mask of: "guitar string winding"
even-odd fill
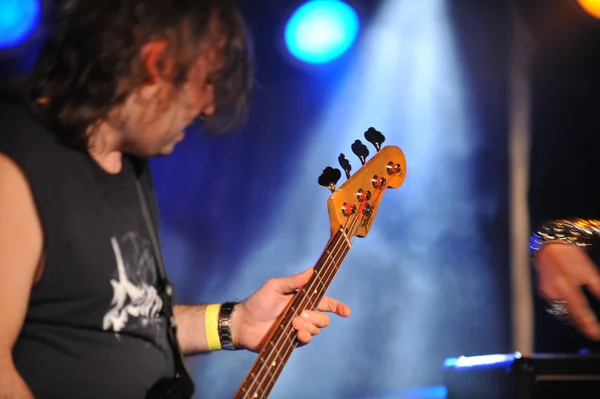
[[[357,233],[361,226],[362,221],[365,219],[364,216],[361,217],[364,206],[367,202],[365,201],[361,206],[355,218],[352,222],[353,226],[343,228],[350,234],[351,240],[350,246],[356,238],[355,234]],[[320,280],[325,281],[320,287],[318,296],[322,297],[339,269],[342,264],[339,264],[335,269],[331,269],[325,276],[325,278]],[[334,255],[329,257],[329,260],[335,264],[339,263],[339,260],[345,256],[343,253],[340,257],[336,257],[341,253],[339,252]],[[282,358],[284,359],[293,352],[297,343],[288,349]],[[284,366],[284,362],[278,362],[276,366],[276,373],[279,373]],[[288,339],[295,333],[293,329],[286,334],[285,338]],[[274,383],[275,375],[274,373],[269,380],[269,386]],[[377,194],[377,198],[381,195],[381,191]],[[308,302],[312,301],[309,297]],[[318,303],[313,304],[317,307]],[[360,222],[357,224],[354,222]],[[302,303],[304,299],[300,302]],[[282,350],[280,349],[278,353]]]
[[[351,224],[351,226],[344,226],[344,233],[349,232],[352,241],[356,239],[355,235],[364,219],[362,213],[366,200],[360,207],[359,211],[353,218],[349,218],[346,225]],[[275,376],[285,364],[285,358],[292,353],[298,342],[285,351],[282,357],[280,353],[283,348],[274,353],[275,357],[283,360],[276,362],[274,366],[275,370],[268,382],[269,386],[273,383]],[[339,266],[326,273],[325,278],[317,277],[323,282],[318,290],[318,296],[323,296],[329,285],[339,268]],[[340,259],[339,243],[336,243],[324,264],[333,261],[337,263]],[[284,327],[288,332],[281,335],[272,345],[277,346],[281,341],[289,339],[292,334],[294,334],[294,330],[289,328],[293,317]],[[249,394],[254,384],[263,382],[269,373],[267,372],[265,376],[261,378],[257,378],[249,385],[247,394]],[[260,376],[265,366],[273,363],[267,360],[269,356],[264,361],[257,372]],[[304,296],[297,307],[303,307],[305,298],[310,306],[311,298]],[[379,190],[378,197],[383,193]]]
[[[268,365],[272,364],[270,357],[274,355],[276,359],[279,358],[283,360],[285,358],[280,356],[280,352],[284,348],[280,348],[277,352],[272,353],[265,358],[263,363],[260,366],[253,382],[249,385],[245,394],[251,394],[254,384],[261,385],[269,375],[268,369],[263,377],[262,375],[265,368],[269,368]],[[286,342],[294,332],[294,328],[290,328],[293,316],[288,322],[284,324],[284,328],[289,332],[280,335],[273,344],[273,346],[279,345],[282,340]],[[342,240],[338,240],[333,247],[324,264],[330,259],[337,256],[340,252],[338,252],[340,243],[342,243]],[[275,368],[276,372],[284,361],[277,361]],[[299,307],[305,306],[304,300],[308,298],[306,295],[300,302]],[[352,219],[352,224],[359,220],[358,214]],[[269,381],[269,385],[271,384],[274,377],[274,375],[272,375]],[[284,356],[290,355],[291,351],[287,350]],[[351,219],[348,219],[347,224],[351,222]],[[291,347],[292,352],[295,345]],[[319,291],[323,291],[321,287]],[[257,386],[259,390],[261,389]]]
[[[360,206],[359,211],[351,222],[350,227],[344,227],[345,232],[350,233],[350,236],[354,241],[356,232],[360,229],[361,224],[364,219],[362,215],[362,211],[366,202]],[[318,297],[322,297],[327,289],[329,284],[335,276],[341,265],[338,265],[336,268],[329,270],[321,280],[324,282],[319,289]],[[324,264],[328,261],[336,264],[340,262],[338,261],[346,255],[341,252],[337,251],[337,242],[332,253]],[[275,375],[278,374],[285,365],[285,361],[276,362],[275,371],[269,380],[269,387],[273,384],[275,379]],[[296,341],[295,344],[285,351],[285,352],[281,358],[284,359],[292,353],[298,343]],[[292,329],[281,338],[288,339],[294,334],[294,330]],[[301,306],[305,298],[303,298],[300,302]],[[307,298],[309,303],[311,302],[311,298]],[[281,349],[276,354],[277,357],[282,349]],[[312,305],[319,305],[316,303]],[[350,223],[349,219],[347,223]]]

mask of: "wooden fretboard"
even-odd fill
[[[330,239],[314,268],[314,273],[308,283],[295,294],[294,298],[275,323],[268,336],[267,340],[253,365],[235,394],[233,399],[253,399],[266,398],[270,392],[297,344],[296,333],[292,326],[292,320],[306,310],[315,310],[339,269],[344,259],[351,247],[351,242],[345,229],[341,228]]]

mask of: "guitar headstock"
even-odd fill
[[[358,139],[352,145],[352,151],[358,158],[362,165],[352,176],[350,163],[343,153],[338,158],[341,167],[344,171],[347,179],[341,186],[337,187],[337,183],[342,174],[339,169],[327,167],[319,178],[319,184],[330,189],[332,193],[328,200],[328,209],[332,234],[344,227],[349,238],[355,237],[364,237],[368,234],[377,213],[384,192],[389,188],[398,188],[403,184],[406,172],[406,160],[403,152],[398,146],[380,146],[385,140],[385,136],[371,127],[365,134],[365,138],[372,143],[377,152],[371,159],[367,160],[369,153],[368,148]]]

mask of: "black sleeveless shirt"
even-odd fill
[[[136,179],[140,180],[149,198],[155,199],[147,161],[125,157],[122,171],[114,175],[106,173],[86,152],[63,145],[55,134],[15,103],[1,102],[0,107],[0,152],[12,158],[25,174],[32,192],[43,229],[45,249],[45,268],[40,281],[33,286],[25,321],[13,351],[14,363],[36,398],[141,399],[158,379],[172,377],[174,372],[173,355],[167,336],[167,320],[158,313],[163,304],[157,293],[157,270],[137,191]]]

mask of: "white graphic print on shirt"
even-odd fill
[[[103,318],[103,329],[113,331],[117,333],[124,329],[133,330],[150,327],[157,322],[156,314],[161,310],[163,304],[161,299],[158,295],[156,289],[152,284],[156,282],[156,270],[154,260],[149,242],[140,238],[136,233],[128,233],[120,240],[111,237],[112,247],[115,255],[117,268],[115,276],[110,282],[113,289],[113,296],[110,309]]]

